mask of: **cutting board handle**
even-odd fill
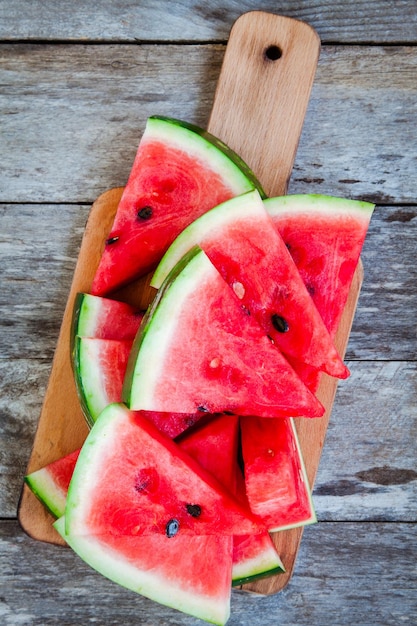
[[[315,75],[320,52],[320,39],[312,27],[301,21],[260,11],[251,11],[240,16],[232,27],[223,62],[208,126],[208,130],[221,139],[244,159],[259,179],[268,196],[285,195],[291,174]]]

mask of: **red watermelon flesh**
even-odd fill
[[[171,273],[164,286],[159,291],[146,316],[132,348],[123,390],[123,400],[133,410],[173,411],[191,413],[198,411],[212,413],[254,414],[280,417],[297,415],[312,416],[322,415],[324,410],[317,398],[307,390],[281,353],[271,342],[254,319],[245,312],[226,283],[203,252],[197,248],[190,251]]]
[[[184,433],[176,442],[203,467],[212,474],[229,490],[234,494],[235,488],[236,467],[238,450],[239,424],[238,417],[233,415],[222,415],[213,418],[203,425]]]
[[[108,534],[102,535],[65,535],[65,521],[62,517],[54,526],[71,547],[86,563],[111,580],[159,603],[187,613],[201,619],[222,626],[227,622],[230,614],[232,537],[224,535],[192,536],[179,534],[170,538],[160,534],[147,536],[119,535]]]
[[[111,230],[107,238],[100,262],[91,287],[91,294],[105,295],[152,270],[175,237],[195,218],[224,200],[254,188],[257,184],[253,175],[241,159],[218,140],[195,126],[176,120],[154,116],[149,118],[137,152],[129,178],[118,207]]]
[[[342,361],[287,248],[272,222],[257,191],[252,191],[224,203],[209,211],[189,225],[172,244],[158,267],[152,280],[153,286],[159,287],[166,274],[189,249],[198,243],[232,289],[238,301],[256,320],[283,353],[340,378],[346,378],[349,372]]]
[[[312,523],[316,521],[309,485],[293,421],[292,419],[282,420],[266,420],[258,417],[248,416],[241,419],[242,452],[244,463],[246,493],[251,510],[263,520],[268,530],[273,531]]]
[[[97,296],[85,293],[78,293],[75,298],[73,312],[71,335],[73,339],[75,336],[86,337],[92,337],[101,339],[124,340],[133,340],[143,317],[143,312],[135,309],[127,303]]]
[[[348,296],[354,273],[357,267],[374,208],[372,203],[320,195],[309,195],[298,194],[266,199],[264,205],[283,239],[318,310],[331,336],[335,337]],[[319,373],[296,359],[289,360],[304,382],[313,392],[317,390],[319,379]]]
[[[264,205],[272,219],[275,226],[281,235],[322,318],[331,335],[335,335],[347,300],[352,280],[358,263],[374,208],[372,203],[320,195],[299,195],[265,199]]]
[[[238,451],[239,424],[238,417],[225,415],[214,418],[205,425],[181,436],[178,441],[180,446],[214,476],[248,508],[248,504],[244,491],[245,487],[241,473],[237,463]],[[270,536],[266,531],[261,533],[246,535],[238,534],[233,536],[233,560],[232,575],[233,585],[237,586],[246,582],[284,571],[284,567],[277,553]]]
[[[131,412],[124,405],[112,404],[104,410],[90,432],[80,453],[68,491],[66,509],[66,535],[132,535],[139,536],[157,533],[171,537],[179,533],[185,535],[233,534],[237,532],[256,533],[262,530],[261,523],[233,498],[210,473],[205,470],[173,441],[158,431],[155,426],[138,413]],[[191,505],[199,506],[199,514],[195,515]]]
[[[25,476],[25,482],[38,498],[55,517],[59,517],[64,514],[67,491],[80,450],[77,450]]]

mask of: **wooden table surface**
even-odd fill
[[[148,115],[164,114],[206,126],[230,28],[242,12],[259,9],[301,19],[315,27],[323,43],[318,68],[288,193],[322,193],[369,200],[377,204],[362,255],[365,277],[346,355],[351,377],[339,385],[313,495],[319,523],[305,529],[293,579],[281,593],[264,597],[233,591],[230,626],[290,624],[301,626],[417,624],[417,466],[417,412],[416,381],[417,275],[415,258],[417,229],[417,8],[414,0],[291,1],[275,2],[112,1],[0,0],[1,75],[0,234],[0,343],[0,623],[10,626],[70,626],[196,625],[202,622],[123,590],[94,572],[69,550],[32,540],[22,531],[17,520],[18,503],[84,226],[92,201],[107,189],[125,184]]]

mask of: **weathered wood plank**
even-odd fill
[[[348,362],[352,376],[339,384],[314,491],[314,499],[319,520],[369,520],[416,521],[417,472],[415,466],[417,455],[417,409],[415,401],[416,394],[417,364],[404,362],[373,363],[369,362]],[[10,361],[0,360],[0,464],[1,468],[0,517],[15,517],[16,510],[50,371],[50,362],[22,358]]]
[[[153,114],[163,114],[181,118],[206,126],[224,53],[223,45],[158,46],[148,45],[10,45],[2,45],[1,106],[3,148],[0,155],[0,202],[91,202],[106,189],[125,184],[147,117]],[[415,203],[415,162],[413,152],[405,147],[413,141],[412,130],[417,124],[417,105],[415,71],[417,64],[417,47],[371,47],[327,46],[322,49],[318,70],[290,185],[290,192],[316,192],[374,200],[385,203]]]
[[[245,0],[240,2],[212,0],[208,4],[194,1],[175,3],[164,0],[157,2],[122,0],[102,0],[95,2],[87,0],[75,3],[58,3],[53,0],[19,0],[14,2],[0,0],[0,38],[5,40],[28,39],[56,40],[131,41],[221,41],[227,38],[233,22],[244,12],[259,9],[303,20],[311,24],[319,33],[323,41],[352,43],[363,42],[408,42],[417,40],[417,21],[414,0],[394,2],[356,0],[329,2],[321,0],[307,0],[295,3],[288,0],[277,3],[270,0],[261,3]]]
[[[416,527],[410,524],[334,523],[320,523],[306,529],[298,557],[295,574],[288,586],[281,593],[264,597],[237,591],[232,593],[232,614],[227,626],[240,626],[244,624],[275,626],[278,622],[300,626],[315,624],[322,626],[347,626],[351,624],[395,626],[402,622],[411,624],[417,621],[416,591],[417,585],[415,563],[417,556]],[[181,625],[196,626],[202,622],[155,603],[115,585],[89,568],[69,549],[36,542],[24,535],[16,522],[0,522],[0,573],[3,619],[5,624],[29,624],[33,626],[71,626],[75,623],[122,624],[126,626]]]
[[[0,326],[3,330],[1,359],[27,357],[52,359],[85,224],[90,207],[86,205],[2,205],[0,209],[0,224],[2,236],[0,242],[0,262],[2,269],[0,280]],[[362,254],[365,276],[347,351],[348,358],[371,359],[414,359],[417,352],[417,340],[415,332],[415,312],[417,308],[417,268],[414,260],[417,231],[417,210],[412,207],[388,207],[376,207]]]

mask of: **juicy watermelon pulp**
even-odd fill
[[[152,270],[175,237],[194,219],[209,209],[232,197],[254,188],[262,189],[253,174],[240,158],[216,138],[196,126],[168,118],[154,116],[149,118],[136,155],[129,179],[122,195],[111,230],[107,238],[100,262],[90,292],[96,295],[105,295],[113,291]]]
[[[303,195],[299,194],[266,199],[264,205],[272,219],[275,226],[283,239],[331,337],[335,337],[348,297],[351,285],[375,205],[371,203],[321,195]],[[320,380],[319,373],[300,359],[290,358],[290,363],[311,391],[316,392]]]
[[[358,262],[375,205],[371,203],[321,195],[291,195],[282,197],[265,199],[264,204],[276,227],[283,239],[312,298],[330,334],[334,337],[347,300],[351,284]]]

